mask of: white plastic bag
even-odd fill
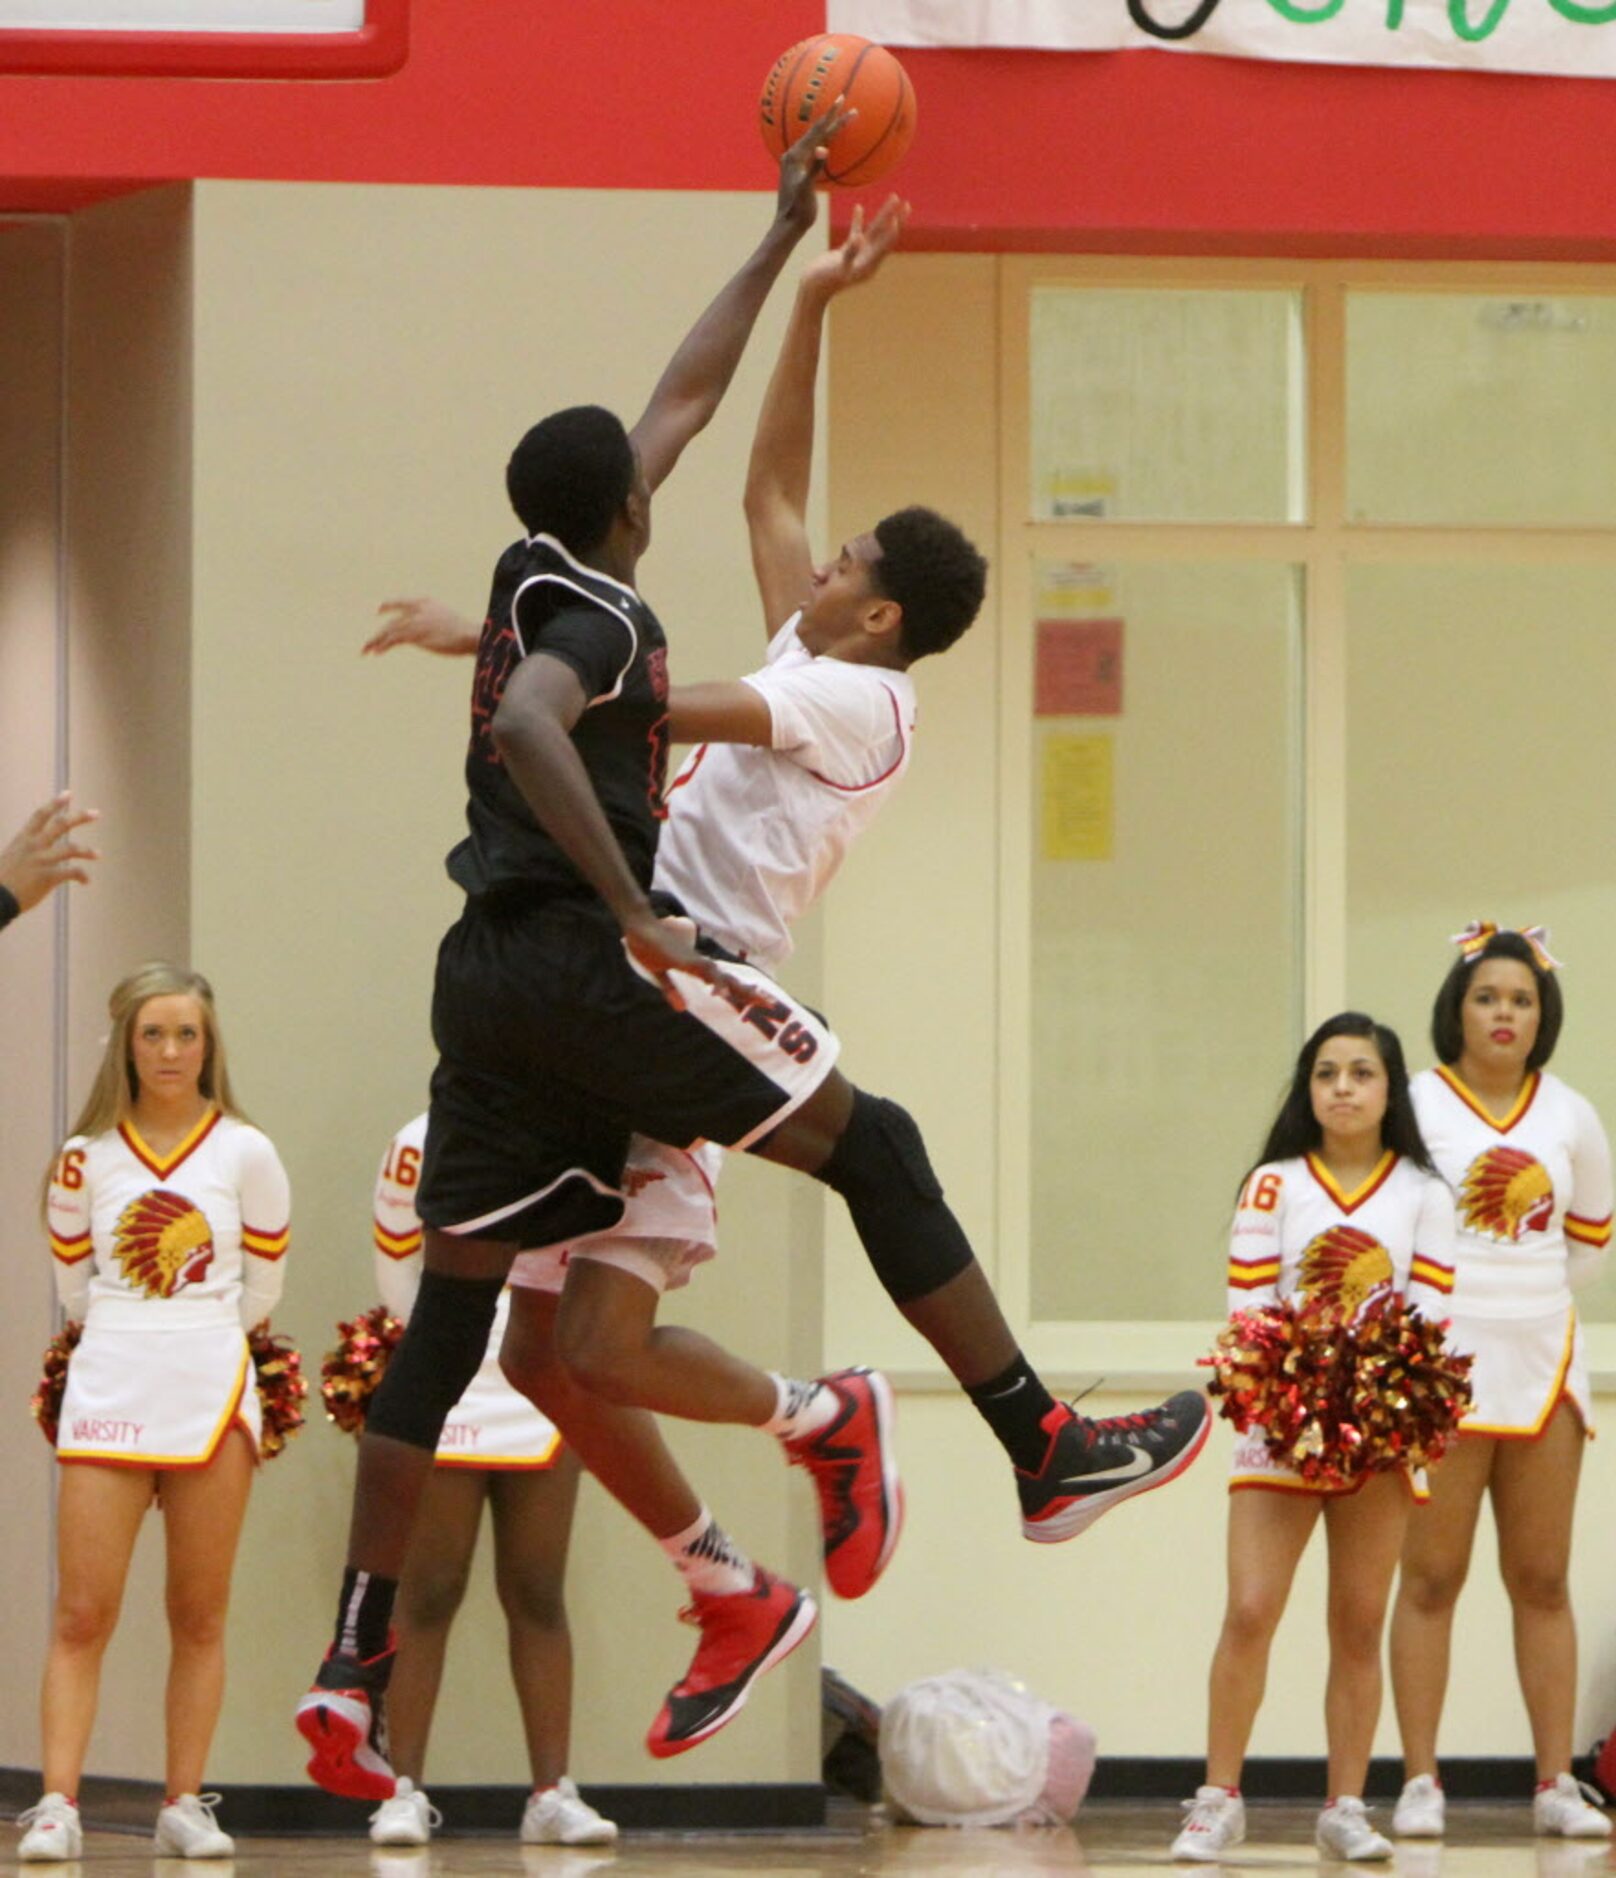
[[[901,1815],[924,1825],[974,1826],[1065,1824],[1075,1813],[1092,1777],[1096,1741],[1092,1729],[1032,1694],[1023,1683],[1001,1672],[956,1670],[909,1684],[889,1702],[882,1713],[879,1752],[887,1794]]]

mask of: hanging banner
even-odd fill
[[[1091,51],[1155,48],[1284,61],[1517,72],[1605,78],[1616,76],[1616,0],[827,0],[827,30],[853,32],[895,47],[991,47]]]
[[[365,0],[70,0],[0,0],[0,28],[64,32],[116,30],[147,33],[219,32],[269,34],[359,32],[365,25]]]

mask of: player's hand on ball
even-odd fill
[[[828,161],[830,140],[856,113],[849,110],[841,98],[837,98],[828,110],[812,122],[801,136],[781,156],[776,218],[804,231],[812,226],[817,214],[815,187],[822,178]]]
[[[383,601],[377,612],[385,622],[362,646],[362,654],[380,653],[409,644],[446,657],[475,655],[480,637],[479,629],[440,601],[427,597]]]

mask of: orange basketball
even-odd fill
[[[760,126],[767,149],[777,160],[839,96],[859,114],[831,139],[826,179],[833,184],[858,187],[885,175],[906,153],[915,132],[917,114],[914,90],[902,65],[887,49],[858,35],[825,33],[805,39],[780,56],[767,76],[760,100]]]

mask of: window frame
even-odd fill
[[[1346,321],[1349,293],[1495,294],[1508,299],[1616,294],[1616,266],[1572,264],[1028,256],[999,257],[999,520],[995,568],[1000,590],[999,779],[1002,804],[1028,802],[1027,701],[1030,695],[1034,563],[1059,559],[1112,564],[1153,560],[1279,562],[1298,570],[1302,600],[1301,831],[1301,1035],[1347,1001],[1346,643],[1348,570],[1356,564],[1402,562],[1616,565],[1616,527],[1436,527],[1352,521],[1346,510]],[[1305,492],[1302,520],[1263,524],[1032,518],[1030,314],[1032,291],[1052,285],[1082,289],[1290,291],[1301,299]],[[999,833],[999,1071],[995,1281],[1002,1304],[1030,1359],[1055,1385],[1095,1379],[1130,1388],[1180,1382],[1217,1329],[1218,1319],[1081,1323],[1033,1318],[1031,1308],[1029,1083],[1031,1058],[1030,977],[1016,962],[1027,956],[1031,861],[1023,816],[1005,813]],[[1616,1386],[1616,1324],[1585,1327],[1595,1387]]]

